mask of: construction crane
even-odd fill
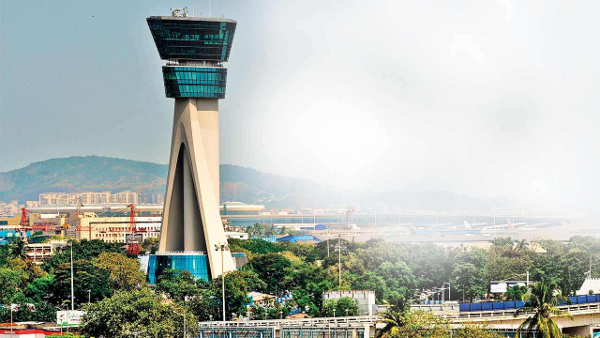
[[[130,236],[126,236],[127,240],[126,239],[127,245],[127,252],[132,255],[137,255],[140,251],[140,247],[138,239],[136,238],[138,232],[137,228],[136,219],[137,210],[133,204],[128,204],[130,220],[129,223]]]

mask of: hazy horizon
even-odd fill
[[[221,100],[221,162],[243,166],[278,175],[309,179],[339,187],[376,190],[445,191],[472,196],[503,196],[562,205],[566,208],[598,210],[600,183],[595,177],[600,151],[600,136],[594,129],[600,120],[595,113],[600,106],[594,89],[598,80],[600,48],[593,44],[598,25],[595,15],[600,7],[596,2],[565,3],[461,2],[452,3],[378,1],[284,2],[212,1],[212,14],[239,21],[230,60],[226,100]],[[192,7],[192,1],[45,1],[5,1],[0,1],[0,143],[0,173],[49,158],[95,155],[163,163],[168,161],[171,132],[173,101],[164,97],[160,60],[144,18],[169,14],[169,7]],[[196,14],[207,14],[207,1],[196,0]]]

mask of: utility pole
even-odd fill
[[[74,311],[74,304],[75,306],[74,299],[74,282],[73,255],[73,239],[71,241],[70,256],[70,260],[71,280],[71,310]]]
[[[329,240],[329,231],[328,229],[327,244],[327,256],[329,259],[330,255]]]
[[[226,320],[226,315],[225,294],[225,284],[224,279],[225,275],[224,266],[224,251],[229,251],[229,246],[226,244],[216,244],[215,247],[217,251],[221,251],[221,256],[222,276],[221,274],[222,280],[222,316],[223,314],[222,321],[225,322]]]
[[[339,234],[338,237],[338,284],[340,290],[341,288],[341,249],[342,251],[341,244],[341,234]]]

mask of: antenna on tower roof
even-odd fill
[[[211,6],[211,0],[209,0],[209,17],[212,17]]]

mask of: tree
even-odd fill
[[[174,300],[180,302],[185,301],[185,298],[197,296],[199,293],[194,276],[188,270],[181,270],[165,269],[161,275],[158,278],[156,286],[156,290],[158,293],[162,293]]]
[[[139,263],[136,259],[127,257],[121,253],[107,252],[102,252],[95,261],[95,265],[99,268],[109,271],[109,281],[112,287],[117,290],[131,290],[139,288],[143,284],[145,283],[145,275],[140,269]]]
[[[264,254],[272,252],[278,252],[285,251],[281,247],[274,243],[268,242],[264,240],[260,239],[238,240],[240,239],[229,239],[228,242],[231,246],[237,246],[245,249],[249,251],[253,254]]]
[[[405,325],[404,317],[404,313],[400,311],[396,311],[388,310],[383,314],[383,318],[385,325],[382,329],[377,330],[375,333],[375,338],[392,337],[398,337],[400,328]]]
[[[267,309],[261,306],[252,306],[251,311],[251,316],[253,320],[263,320],[267,318]]]
[[[54,282],[54,275],[48,275],[46,276],[37,278],[27,285],[23,292],[26,297],[31,298],[35,302],[44,302],[51,298],[52,298],[52,285]]]
[[[501,338],[504,337],[496,332],[490,330],[483,326],[477,325],[466,325],[454,330],[452,337],[455,338]]]
[[[257,255],[252,258],[251,263],[252,268],[257,274],[260,279],[266,283],[266,287],[263,291],[276,294],[282,291],[280,285],[284,278],[289,272],[292,265],[289,259],[278,253],[265,253],[267,254]]]
[[[527,318],[518,328],[517,333],[518,338],[524,332],[526,337],[533,336],[537,338],[561,338],[561,331],[552,318],[552,315],[557,316],[567,316],[572,319],[571,315],[564,311],[560,310],[556,307],[561,301],[566,301],[567,298],[557,293],[557,285],[555,281],[547,278],[542,278],[539,282],[534,283],[531,287],[531,291],[523,296],[523,301],[525,301],[525,306],[519,309],[515,313],[515,317],[521,313],[534,312],[534,314]]]
[[[123,253],[123,245],[120,243],[110,243],[97,239],[89,241],[85,239],[78,241],[74,241],[71,243],[73,251],[73,260],[84,260],[91,261],[99,256],[102,252],[108,252]],[[59,265],[70,262],[70,248],[66,246],[63,250],[44,260],[44,266],[47,272],[57,268]]]
[[[463,292],[472,301],[474,297],[482,297],[487,291],[486,277],[487,257],[488,257],[486,251],[481,249],[472,249],[474,250],[459,253],[456,258],[456,263],[452,273],[456,281],[457,288],[459,292]]]
[[[9,304],[18,293],[19,295],[19,289],[23,284],[27,277],[26,273],[23,271],[15,270],[4,268],[0,268],[0,284],[2,287],[2,292],[0,292],[0,304]]]
[[[527,287],[522,285],[516,285],[508,288],[506,293],[505,294],[507,300],[512,300],[514,301],[522,299],[522,296],[528,292]]]
[[[428,338],[432,337],[439,338],[450,338],[450,330],[447,321],[441,318],[429,313],[421,311],[416,311],[396,312],[392,311],[385,314],[384,319],[386,326],[375,334],[377,338]]]
[[[185,309],[177,304],[169,303],[147,289],[141,289],[128,292],[122,291],[118,292],[112,297],[103,300],[87,307],[87,312],[84,316],[81,331],[86,337],[107,337],[122,338],[135,336],[152,338],[173,337],[184,337],[183,330],[183,317]],[[185,312],[187,332],[189,336],[198,336],[198,322],[193,313]]]
[[[355,316],[359,315],[359,308],[357,300],[349,297],[342,297],[337,300],[336,305],[336,312],[338,316]]]
[[[159,239],[155,237],[149,237],[145,238],[141,246],[141,251],[144,252],[150,252],[151,254],[155,254],[158,249],[158,243]]]
[[[221,304],[219,296],[215,294],[211,289],[200,289],[196,295],[190,299],[185,303],[193,314],[196,316],[199,321],[207,321],[218,318],[221,312]]]
[[[229,319],[233,318],[233,314],[240,315],[246,315],[246,306],[250,301],[248,294],[249,291],[264,289],[266,285],[258,276],[255,272],[247,270],[245,271],[234,271],[230,272],[225,275],[225,295],[226,313]],[[219,310],[222,305],[221,300],[221,295],[222,281],[220,277],[212,280],[210,288],[212,293],[217,300],[218,298]],[[221,310],[218,313],[218,319],[222,318]]]
[[[81,304],[88,303],[88,295],[91,302],[95,302],[103,299],[112,294],[114,290],[110,287],[109,278],[109,271],[95,267],[92,263],[86,260],[77,260],[73,262],[74,282],[74,288],[75,304],[77,308]],[[53,299],[56,303],[60,304],[64,301],[71,301],[71,276],[70,263],[65,263],[58,266],[55,272],[55,279],[52,287]]]
[[[335,312],[337,312],[336,305],[336,301],[333,299],[327,299],[322,302],[321,312],[321,316],[326,317],[333,317],[335,316]],[[334,309],[336,310],[334,313]]]

